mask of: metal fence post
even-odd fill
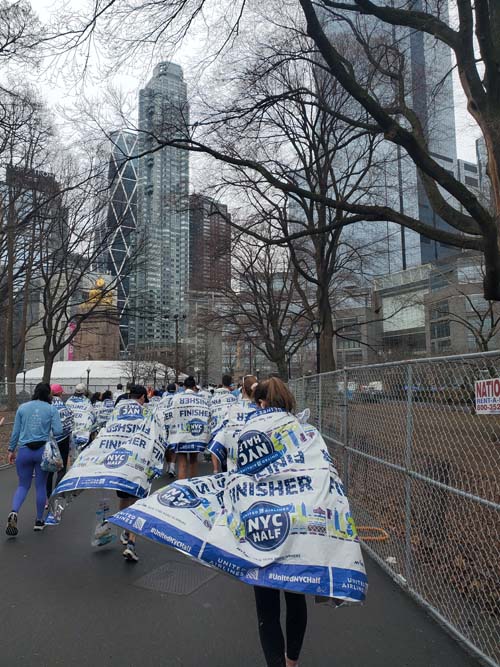
[[[405,472],[405,571],[407,583],[410,583],[412,572],[412,557],[411,534],[411,478],[410,474],[411,466],[414,427],[413,422],[413,367],[410,363],[407,368],[407,401],[406,436],[405,458],[404,462]]]
[[[317,412],[318,416],[318,430],[322,433],[322,376],[321,374],[317,376],[318,378],[318,395],[317,393],[318,408]]]
[[[343,443],[344,447],[343,476],[343,484],[347,495],[349,492],[349,462],[348,439],[348,373],[347,369],[344,369],[344,394],[343,417]]]

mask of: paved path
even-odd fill
[[[20,513],[20,535],[15,541],[4,538],[3,515],[7,515],[16,480],[15,470],[0,470],[0,611],[0,667],[238,667],[264,667],[258,639],[252,589],[195,563],[171,550],[150,542],[139,541],[140,562],[135,565],[124,561],[118,543],[99,550],[91,548],[90,539],[96,502],[94,492],[84,492],[68,509],[60,526],[36,534],[32,529],[34,514],[33,489]],[[370,588],[368,602],[363,606],[335,610],[317,606],[309,599],[309,624],[300,667],[477,667],[477,663],[451,639],[372,562],[367,559]],[[160,591],[171,590],[172,586],[179,586],[178,594]]]

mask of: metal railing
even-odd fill
[[[311,409],[311,421],[319,428],[329,447],[345,485],[361,536],[371,530],[376,539],[364,542],[364,548],[420,603],[447,629],[487,665],[498,665],[500,655],[500,415],[476,414],[474,396],[474,381],[500,378],[500,351],[490,353],[372,365],[301,378],[290,382],[300,408]]]

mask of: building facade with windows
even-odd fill
[[[430,35],[401,26],[392,26],[367,16],[360,16],[358,28],[375,50],[385,43],[396,46],[402,57],[406,104],[416,113],[422,126],[432,156],[446,169],[453,173],[457,162],[451,49]],[[444,229],[448,226],[432,209],[414,163],[402,149],[384,140],[377,147],[372,157],[372,179],[366,195],[366,202],[386,206],[424,222],[431,227]],[[352,226],[353,244],[371,244],[374,250],[371,273],[380,276],[398,272],[459,253],[460,250],[427,238],[414,231],[392,222],[383,223],[359,222]],[[352,48],[357,49],[356,41],[339,18],[343,11],[325,9],[317,11],[326,33],[340,44],[339,36],[353,40]],[[377,83],[374,93],[381,103],[391,107],[394,99],[393,82],[387,78]],[[430,0],[430,6],[435,1],[443,21],[448,21],[448,4],[439,0]],[[406,5],[406,0],[392,0],[395,7]],[[361,53],[358,67],[364,67]]]
[[[206,196],[198,194],[194,194],[189,197],[189,285],[191,290],[215,292],[224,290],[227,286],[231,275],[231,236],[230,217],[226,206]]]
[[[500,304],[484,300],[483,285],[484,271],[481,256],[474,253],[465,253],[454,261],[442,262],[432,267],[430,274],[429,291],[425,296],[427,352],[432,356],[438,356],[450,354],[461,354],[498,349],[500,345]]]
[[[129,332],[129,346],[136,349],[147,347],[167,347],[175,341],[175,315],[185,315],[187,307],[186,298],[189,274],[189,151],[168,144],[186,139],[189,120],[189,107],[182,67],[172,62],[160,62],[154,69],[153,76],[139,94],[139,128],[136,151],[142,155],[137,162],[137,231],[134,237],[134,246],[137,257],[134,261],[136,265],[131,275],[130,302],[133,319]],[[182,340],[185,334],[184,319],[179,318],[179,334]]]
[[[342,335],[336,337],[336,359],[338,367],[365,365],[378,362],[472,353],[500,348],[500,304],[484,300],[483,294],[483,278],[484,271],[481,254],[470,251],[456,256],[443,259],[434,264],[427,264],[381,278],[374,281],[370,304],[335,312],[335,327]]]

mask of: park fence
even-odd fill
[[[300,408],[310,408],[311,422],[318,427],[328,445],[348,494],[364,548],[402,586],[442,624],[487,665],[497,665],[500,661],[500,415],[477,413],[475,407],[475,381],[500,378],[500,351],[489,353],[373,365],[300,378],[289,382]]]

